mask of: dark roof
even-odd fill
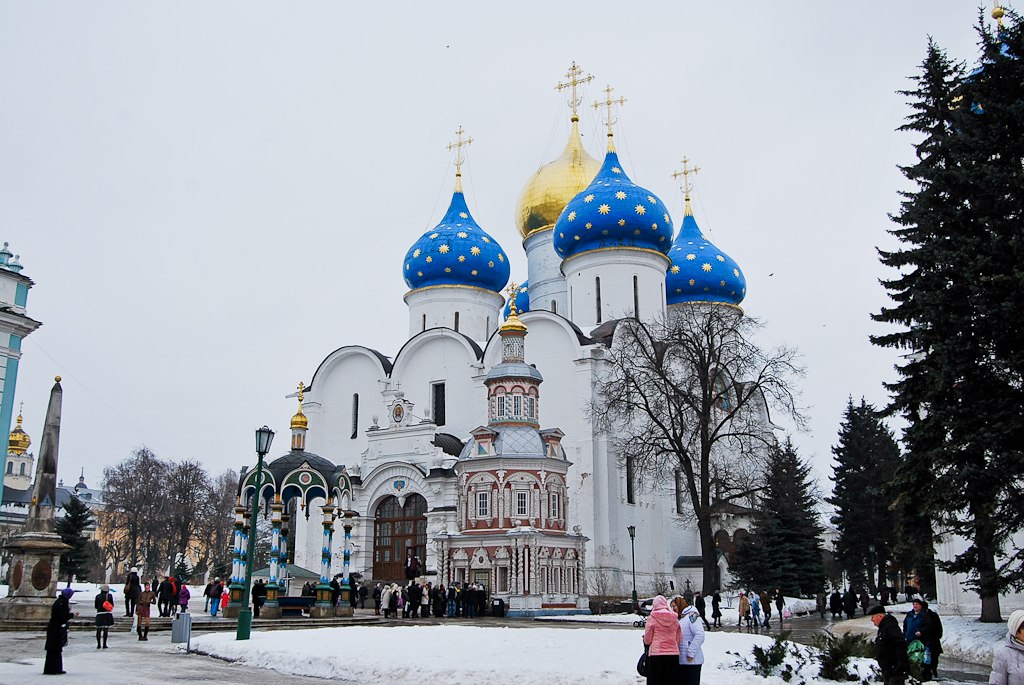
[[[615,331],[618,325],[623,319],[613,319],[603,323],[593,330],[590,337],[592,341],[603,344],[610,347],[614,336]]]
[[[456,474],[453,468],[445,469],[436,467],[430,469],[429,473],[425,477],[429,479],[455,477]]]
[[[755,509],[743,506],[730,501],[716,499],[712,502],[711,509],[712,513],[717,513],[741,515],[745,514],[752,515],[756,513]]]
[[[702,556],[690,556],[680,555],[673,564],[673,568],[699,568],[703,566]]]
[[[2,504],[19,504],[26,505],[31,502],[32,494],[32,489],[20,490],[9,487],[5,485],[3,489]]]
[[[333,478],[340,468],[328,459],[315,454],[299,450],[294,450],[270,462],[266,467],[274,476],[279,481],[293,470],[297,468],[304,462],[308,462],[311,467],[318,472],[331,484]]]
[[[437,432],[432,440],[432,444],[442,449],[447,454],[458,457],[464,446],[464,442],[457,437],[449,433]]]

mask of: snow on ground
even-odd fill
[[[943,629],[943,636],[942,640],[943,656],[985,666],[991,665],[994,652],[1005,639],[1007,631],[1005,622],[995,623],[982,623],[972,616],[943,615],[940,613]],[[877,631],[868,617],[862,616],[857,618],[836,624],[833,628],[833,633],[855,632],[867,635],[874,635]],[[886,608],[902,623],[910,605],[906,604],[906,610],[899,610],[905,605],[898,605]]]
[[[588,628],[511,628],[443,625],[387,627],[359,626],[290,631],[254,632],[249,642],[235,640],[234,634],[208,634],[193,638],[192,648],[206,654],[288,674],[341,679],[365,684],[443,682],[447,685],[465,685],[508,680],[512,675],[517,685],[549,684],[643,683],[635,668],[642,651],[642,632]],[[732,668],[739,654],[749,654],[754,644],[769,646],[773,639],[758,635],[708,632],[704,648],[706,660],[702,676],[720,685],[764,685],[766,680],[749,671]],[[769,679],[769,685],[783,685],[778,677]]]
[[[536,621],[564,622],[577,623],[596,623],[632,625],[636,621],[642,619],[640,615],[629,613],[631,614],[606,614],[602,615],[588,614],[561,615],[536,617]]]

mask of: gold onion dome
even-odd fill
[[[306,429],[308,426],[308,420],[302,410],[302,405],[304,398],[305,385],[301,382],[298,385],[298,411],[292,418],[290,424],[290,429]]]
[[[529,180],[519,198],[516,209],[517,228],[524,239],[533,233],[552,228],[568,202],[589,185],[601,167],[601,162],[590,156],[583,147],[578,125],[578,117],[573,114],[571,133],[564,149],[559,157],[539,169]]]
[[[9,441],[9,453],[16,454],[23,454],[27,451],[31,444],[31,439],[27,433],[22,429],[23,418],[20,413],[16,420],[16,427],[10,432]]]

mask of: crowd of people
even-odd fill
[[[772,609],[774,605],[781,629],[784,619],[789,617],[784,596],[781,590],[777,588],[772,595],[765,591],[739,592],[737,627],[745,626],[752,629],[767,628],[771,627]],[[720,621],[716,624],[721,626]]]
[[[375,614],[380,615],[382,611],[385,618],[398,618],[400,612],[402,618],[453,618],[460,617],[471,618],[488,613],[488,594],[485,586],[471,583],[465,585],[456,581],[447,586],[441,584],[435,585],[431,582],[419,582],[411,580],[405,585],[377,583],[372,593],[373,597]]]

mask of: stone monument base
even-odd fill
[[[339,606],[334,608],[334,617],[352,617],[354,614],[353,608],[350,606]]]
[[[237,618],[240,612],[242,607],[238,606],[231,606],[229,603],[229,606],[222,608],[219,614],[226,618]]]
[[[335,616],[335,606],[315,604],[310,609],[310,618],[330,618]]]
[[[259,619],[281,619],[281,607],[271,607],[265,606],[261,608]]]
[[[24,597],[7,597],[0,600],[0,620],[49,620],[52,607],[56,598]]]

